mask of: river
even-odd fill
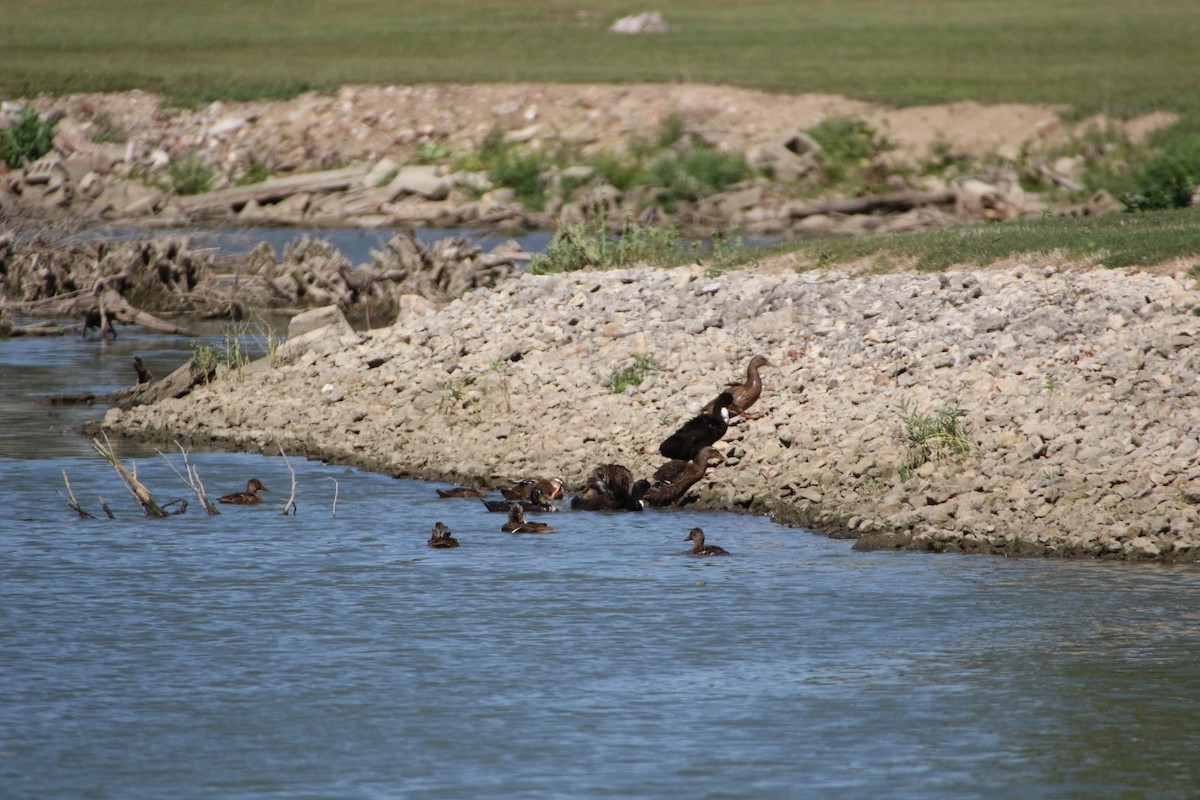
[[[293,479],[281,456],[197,451],[189,456],[212,495],[241,489],[254,476],[271,489],[266,503],[206,516],[166,460],[145,444],[118,443],[119,452],[160,500],[190,499],[186,515],[149,520],[74,426],[103,409],[39,405],[41,393],[113,389],[131,383],[134,353],[162,376],[191,353],[188,340],[123,327],[115,343],[75,338],[0,340],[0,468],[6,512],[0,524],[0,796],[16,798],[406,798],[551,797],[736,798],[1194,798],[1200,774],[1200,569],[1183,566],[852,551],[851,544],[755,517],[682,509],[618,515],[564,511],[540,517],[559,529],[545,536],[513,536],[478,501],[438,499],[432,485],[292,457],[298,514],[282,515]],[[732,553],[728,558],[693,559],[682,539],[694,525]],[[425,544],[434,521],[446,522],[463,544],[456,550],[431,550]],[[100,519],[80,520],[62,498],[64,468],[81,503]],[[100,495],[117,517],[104,518]]]

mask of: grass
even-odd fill
[[[904,432],[904,440],[907,447],[906,456],[898,471],[901,481],[907,481],[917,469],[926,463],[969,454],[973,445],[969,438],[969,431],[964,420],[966,411],[955,406],[943,408],[931,415],[922,414],[917,408],[903,400],[899,405],[899,413]]]
[[[639,354],[634,357],[634,363],[613,369],[609,377],[608,388],[615,393],[622,393],[630,386],[639,386],[645,378],[657,369],[657,363],[653,355]]]
[[[1044,217],[904,234],[875,235],[841,239],[813,240],[769,247],[760,251],[761,256],[791,253],[800,269],[831,267],[872,258],[885,270],[892,266],[914,267],[924,271],[938,271],[954,265],[987,265],[1006,258],[1032,257],[1054,254],[1070,260],[1091,260],[1109,267],[1153,265],[1180,258],[1196,258],[1200,264],[1200,208],[1194,208],[1073,218]]]
[[[594,82],[710,82],[789,92],[832,92],[896,105],[960,100],[1064,103],[1083,113],[1102,111],[1124,115],[1165,108],[1200,117],[1200,87],[1188,62],[1194,48],[1195,6],[1179,0],[1062,0],[843,0],[837,3],[797,3],[779,0],[732,3],[709,0],[665,0],[654,5],[675,30],[655,37],[608,34],[607,25],[632,9],[624,0],[596,0],[584,11],[568,0],[442,0],[438,2],[407,0],[257,0],[250,3],[227,0],[43,0],[7,4],[0,30],[0,95],[141,89],[166,93],[182,103],[288,96],[310,89],[330,89],[346,83],[541,81]]]

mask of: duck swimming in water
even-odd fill
[[[437,522],[432,530],[431,536],[427,543],[429,547],[438,549],[455,548],[460,546],[459,541],[452,536],[452,531],[445,525],[441,522]]]
[[[246,491],[228,494],[217,499],[221,503],[231,504],[250,505],[259,504],[262,500],[259,491],[266,492],[270,491],[257,479],[250,479],[247,484]]]
[[[708,413],[702,413],[689,420],[660,444],[659,453],[670,459],[690,461],[704,448],[713,444],[724,436],[728,428],[729,414],[728,408],[733,402],[733,395],[725,390],[714,400]]]
[[[560,478],[547,479],[539,477],[524,479],[507,488],[502,489],[501,493],[504,498],[510,500],[530,500],[535,489],[539,490],[549,500],[557,499],[564,491],[564,481]]]
[[[690,488],[706,474],[708,461],[715,458],[724,462],[725,458],[714,447],[705,447],[690,461],[672,460],[662,465],[654,474],[651,487],[645,493],[644,498],[650,505],[658,507],[678,504]]]
[[[740,415],[748,419],[756,418],[746,412],[749,408],[757,402],[761,395],[763,386],[760,372],[761,368],[774,366],[765,356],[757,355],[751,359],[747,368],[747,376],[744,382],[731,384],[723,390],[732,396],[733,402],[728,406],[730,415]],[[717,401],[715,399],[703,408],[701,413],[712,413],[713,406]]]
[[[572,498],[571,509],[592,511],[601,510],[617,510],[640,511],[644,508],[644,496],[651,486],[649,481],[642,479],[635,482],[631,470],[619,464],[603,464],[593,469],[586,479],[584,491]]]
[[[482,501],[487,509],[492,512],[507,512],[513,504],[519,505],[524,511],[537,512],[557,512],[557,507],[550,503],[539,487],[533,487],[529,499],[523,500],[493,500],[483,499]]]
[[[437,489],[436,491],[440,498],[482,498],[484,494],[485,482],[483,478],[477,476],[471,479],[470,486],[460,486],[448,489]]]
[[[513,533],[553,533],[556,529],[544,523],[526,521],[522,507],[517,503],[511,503],[508,515],[508,521],[501,526],[501,531]]]
[[[698,556],[718,556],[729,555],[728,551],[721,547],[716,545],[706,545],[704,532],[701,528],[697,527],[692,529],[684,541],[692,541],[693,545],[689,552],[689,555]]]

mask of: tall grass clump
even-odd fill
[[[888,148],[889,144],[873,127],[864,121],[845,117],[830,117],[806,131],[821,147],[820,158],[828,184],[837,184],[854,177],[867,168],[874,157]]]
[[[1133,189],[1123,197],[1123,201],[1129,210],[1149,210],[1189,207],[1200,183],[1200,132],[1185,126],[1177,126],[1165,134],[1159,152],[1141,165],[1132,178]]]
[[[698,144],[681,153],[667,153],[659,156],[650,169],[645,184],[658,188],[655,196],[667,212],[674,212],[681,203],[692,202],[720,191],[751,176],[751,170],[741,153],[726,153],[708,144]]]
[[[207,192],[212,186],[215,174],[213,168],[206,163],[201,153],[194,149],[186,149],[170,161],[167,167],[167,177],[171,188],[181,195],[192,195]]]

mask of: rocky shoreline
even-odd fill
[[[712,276],[698,266],[515,276],[442,305],[408,295],[393,327],[354,332],[335,311],[277,353],[180,398],[106,414],[102,428],[139,439],[184,440],[275,454],[278,448],[399,476],[454,481],[481,474],[493,485],[535,474],[562,476],[575,491],[593,465],[618,461],[647,478],[661,462],[656,445],[760,353],[771,360],[755,419],[738,421],[718,445],[727,458],[693,488],[699,506],[770,515],[783,523],[859,539],[855,547],[1191,562],[1200,559],[1200,437],[1196,281],[1188,276],[1018,265],[996,270],[860,276],[763,268]],[[907,441],[904,421],[958,412],[970,445],[963,455]],[[620,394],[608,387],[611,374],[639,357],[652,357],[657,368]]]

